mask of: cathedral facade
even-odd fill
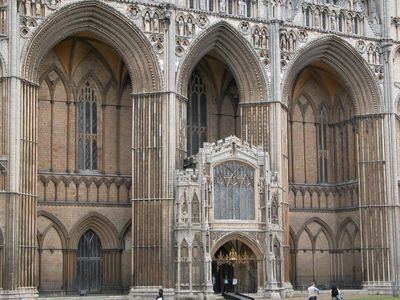
[[[398,294],[400,287],[400,216],[398,174],[400,146],[400,0],[153,0],[151,0],[1,0],[0,8],[0,299],[29,299],[44,295],[125,294],[134,299],[153,298],[160,287],[172,299],[214,299],[216,294],[226,291],[246,292],[258,297],[283,298],[313,282],[324,289],[334,283],[341,288],[363,288],[366,292]]]

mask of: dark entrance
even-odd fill
[[[218,249],[213,258],[212,266],[213,280],[213,288],[215,293],[230,292],[255,293],[257,292],[257,263],[256,258],[252,250],[245,244],[237,240],[234,240],[226,243]]]
[[[93,230],[87,230],[79,240],[78,249],[77,260],[78,288],[80,292],[87,293],[101,293],[102,268],[102,252],[101,243],[99,238]]]

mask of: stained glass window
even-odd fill
[[[78,125],[77,123],[78,131],[78,169],[97,170],[98,166],[97,161],[97,103],[96,94],[94,89],[88,80],[84,85],[80,92],[78,102]]]
[[[194,71],[192,75],[191,80],[189,87],[189,101],[187,118],[188,126],[187,125],[188,133],[188,156],[197,154],[200,147],[202,147],[203,143],[207,141],[207,101],[206,90],[202,80],[198,72]]]
[[[229,161],[215,167],[213,172],[214,178],[214,219],[220,219],[254,220],[254,170],[248,166],[240,162],[234,161]]]

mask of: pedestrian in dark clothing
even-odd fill
[[[341,295],[340,290],[334,285],[332,285],[331,290],[331,294],[332,300],[341,300],[344,298]]]
[[[163,293],[163,289],[159,289],[159,293],[157,297],[156,296],[156,300],[164,300]]]

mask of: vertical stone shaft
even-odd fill
[[[384,149],[384,116],[377,115],[373,116],[362,117],[358,121],[358,134],[357,138],[359,158],[358,166],[359,178],[359,204],[360,210],[361,244],[362,259],[364,274],[364,281],[369,282],[377,282],[390,281],[389,249],[388,230],[388,220],[390,208],[388,204],[387,194],[385,182],[386,168],[386,155]]]
[[[167,119],[168,107],[168,94],[147,94],[135,95],[133,101],[133,111],[132,180],[133,184],[132,197],[132,282],[133,287],[148,286],[157,286],[172,287],[173,280],[166,270],[173,269],[172,256],[170,244],[172,225],[173,204],[171,191],[168,187],[170,180],[168,175],[167,145],[168,139],[165,134],[168,129],[164,127]]]
[[[261,103],[245,103],[240,105],[241,125],[241,139],[253,145],[259,145],[263,146],[264,151],[269,152],[269,146],[270,132],[269,128],[270,120],[269,121],[270,116],[269,109],[270,103],[265,102]]]
[[[20,147],[21,151],[20,164],[20,194],[18,216],[18,225],[19,235],[18,242],[19,266],[18,287],[35,287],[37,284],[35,267],[37,245],[36,234],[36,206],[37,188],[36,184],[37,180],[37,94],[37,87],[22,82],[21,89],[21,125],[21,134]]]

